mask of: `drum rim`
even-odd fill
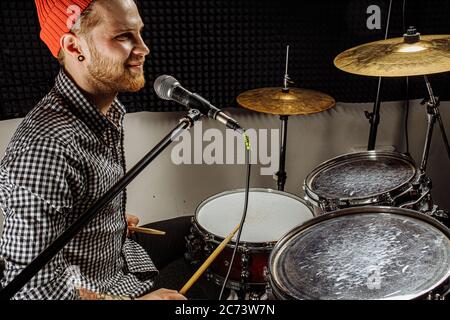
[[[226,190],[208,197],[200,202],[196,208],[195,213],[193,217],[193,221],[196,227],[201,231],[208,234],[212,235],[213,239],[212,241],[218,243],[219,243],[226,238],[212,233],[204,228],[199,222],[197,218],[199,212],[204,205],[215,199],[225,195],[243,192],[247,189],[243,188],[240,188],[238,189]],[[312,217],[311,219],[314,219],[315,215],[313,208],[303,199],[294,194],[284,191],[276,190],[268,188],[249,188],[249,192],[255,191],[260,192],[273,193],[287,196],[302,203],[310,212]],[[240,245],[244,243],[250,247],[265,247],[269,246],[272,248],[278,241],[256,242],[249,242],[240,240]],[[227,246],[234,246],[235,241],[231,240]],[[284,237],[287,234],[285,233],[280,239]],[[287,233],[291,232],[289,230]]]
[[[276,244],[272,250],[269,257],[268,264],[269,278],[271,281],[271,285],[275,287],[277,292],[292,299],[294,299],[286,289],[280,282],[278,277],[274,272],[274,261],[281,248],[294,236],[309,229],[314,226],[324,221],[339,217],[361,213],[364,211],[367,213],[379,213],[398,214],[418,219],[432,225],[445,235],[450,240],[450,229],[437,220],[425,214],[410,209],[385,206],[364,206],[362,207],[354,207],[337,210],[323,215],[320,215],[310,220],[306,221],[293,229],[283,236]],[[430,288],[421,292],[415,297],[412,299],[416,299],[436,289],[450,277],[450,267],[445,276],[441,280],[437,282]]]
[[[393,191],[401,189],[408,185],[416,176],[418,171],[414,159],[404,154],[398,152],[386,151],[371,150],[369,151],[365,151],[348,153],[334,157],[323,162],[316,166],[306,177],[304,181],[304,188],[307,195],[314,201],[321,201],[321,199],[340,201],[361,201],[367,199],[376,198],[385,194],[391,193]],[[329,168],[343,160],[356,159],[364,156],[376,160],[377,157],[386,157],[395,158],[398,160],[403,160],[409,163],[413,170],[413,175],[409,180],[391,189],[381,192],[375,194],[358,197],[329,197],[318,192],[312,188],[312,182],[319,172],[326,168]]]

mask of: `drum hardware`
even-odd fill
[[[430,292],[428,295],[426,300],[446,300],[447,295],[450,294],[450,285],[449,288],[444,293],[440,294],[441,293],[436,293]]]
[[[284,191],[285,184],[287,177],[285,169],[288,127],[288,117],[292,115],[306,115],[324,111],[335,105],[335,100],[330,96],[314,90],[295,88],[289,88],[287,84],[293,84],[288,74],[289,46],[287,46],[286,55],[286,65],[282,88],[277,87],[254,89],[241,93],[237,98],[237,102],[241,107],[258,112],[275,115],[278,115],[281,121],[281,125],[279,165],[279,169],[274,175],[274,179],[277,183],[278,190]]]
[[[287,175],[285,169],[286,150],[287,144],[287,135],[288,115],[280,115],[281,125],[280,147],[279,164],[279,169],[274,175],[274,179],[277,183],[278,190],[284,191],[285,181],[286,183]],[[288,75],[289,48],[287,44],[286,53],[286,62],[285,75],[284,75],[282,92],[287,94],[289,91],[288,83],[293,84],[293,82]]]
[[[347,50],[339,54],[334,61],[335,66],[343,71],[360,75],[381,77],[393,77],[423,76],[427,87],[428,97],[421,102],[427,106],[427,126],[426,137],[419,171],[421,175],[425,175],[434,126],[437,121],[441,130],[441,134],[447,153],[450,160],[450,148],[439,110],[439,98],[435,96],[427,75],[450,71],[450,35],[420,35],[414,27],[409,27],[404,37],[381,40],[361,45]]]
[[[423,151],[422,159],[420,167],[420,172],[425,173],[427,164],[433,131],[434,126],[437,121],[441,131],[441,136],[443,140],[444,145],[446,149],[448,158],[450,159],[450,148],[441,116],[439,110],[439,105],[440,103],[439,98],[434,95],[432,88],[427,76],[425,74],[424,78],[429,96],[428,99],[424,99],[422,103],[427,105],[427,127],[426,138]]]
[[[305,193],[305,200],[313,206],[315,213],[319,215],[323,213],[345,208],[372,205],[381,205],[397,207],[404,207],[425,212],[431,209],[430,191],[431,183],[429,179],[419,172],[412,158],[400,153],[385,151],[362,151],[338,156],[322,163],[312,170],[304,180],[303,189]]]
[[[231,240],[232,238],[236,233],[240,227],[240,222],[239,224],[235,226],[233,230],[227,236],[212,253],[200,267],[194,274],[179,291],[180,294],[185,295],[186,293],[190,288],[198,279],[222,251]]]
[[[267,300],[266,296],[264,292],[260,293],[254,292],[248,293],[245,300],[251,300],[256,301],[263,300]]]
[[[443,209],[440,209],[437,205],[433,205],[431,209],[431,210],[424,212],[426,214],[436,219],[443,224],[448,228],[450,228],[450,217],[449,212]],[[450,290],[450,285],[449,288]]]
[[[417,208],[416,210],[420,212],[424,213],[430,210],[430,206],[431,198],[430,191],[429,189],[425,192],[418,192],[410,193],[413,197],[415,196],[419,196],[416,200],[399,205],[397,206],[400,208],[412,209]]]

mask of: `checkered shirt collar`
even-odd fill
[[[87,125],[94,131],[101,134],[109,127],[111,126],[117,130],[121,129],[126,109],[120,102],[116,96],[106,116],[102,114],[94,104],[88,101],[84,95],[81,92],[75,83],[66,75],[65,71],[61,68],[60,72],[56,78],[55,85],[56,90],[62,95],[69,105],[73,108],[72,111]]]

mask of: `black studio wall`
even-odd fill
[[[120,96],[130,112],[143,111],[170,111],[181,110],[176,104],[159,100],[153,92],[152,85],[155,78],[162,74],[171,74],[181,81],[185,87],[206,97],[219,107],[237,106],[235,100],[238,94],[249,89],[270,86],[281,86],[284,72],[286,43],[290,45],[290,63],[289,74],[295,82],[295,86],[320,90],[333,96],[338,102],[374,102],[377,79],[346,74],[334,67],[333,60],[337,54],[356,45],[382,39],[385,31],[389,0],[346,0],[334,1],[316,0],[312,1],[264,0],[139,0],[139,6],[146,27],[143,35],[152,52],[146,66],[147,87],[137,94],[127,94]],[[39,38],[39,27],[33,0],[0,1],[0,120],[24,116],[51,88],[59,66]],[[414,24],[422,34],[450,34],[450,0],[405,0],[405,19],[403,20],[403,0],[393,0],[389,37],[401,36],[405,26]],[[404,96],[404,78],[387,79],[383,89],[382,100],[402,100]],[[430,76],[436,94],[443,99],[449,99],[449,76],[444,74]],[[422,78],[411,78],[411,98],[423,98],[426,93]],[[379,8],[380,28],[368,28],[368,21],[375,11],[367,11],[370,6]]]

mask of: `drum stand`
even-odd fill
[[[284,191],[285,181],[286,183],[287,175],[285,169],[286,152],[287,138],[287,132],[288,116],[286,115],[280,115],[281,125],[280,147],[279,166],[279,171],[274,174],[274,178],[277,182],[277,186],[279,191]]]
[[[285,169],[286,150],[287,140],[287,133],[288,115],[280,115],[281,125],[280,147],[279,166],[279,170],[274,174],[274,178],[277,182],[277,186],[279,191],[284,191],[285,181],[286,183],[287,175]],[[283,81],[283,85],[282,92],[285,93],[289,93],[289,89],[288,84],[293,82],[290,78],[288,74],[289,52],[289,45],[287,45],[286,52],[286,61],[285,72]]]
[[[426,75],[424,77],[429,97],[424,99],[421,103],[422,105],[426,104],[427,110],[427,129],[426,136],[422,158],[415,186],[417,188],[421,186],[427,185],[427,188],[431,189],[431,182],[427,176],[426,178],[426,169],[432,138],[433,131],[436,121],[438,122],[441,132],[441,136],[446,149],[448,158],[450,159],[450,149],[445,130],[439,110],[439,105],[440,103],[439,98],[434,95],[431,85]],[[447,227],[449,226],[448,215],[446,211],[439,209],[437,205],[433,205],[429,210],[429,214],[444,223]]]
[[[437,120],[440,127],[441,133],[442,138],[446,149],[448,158],[450,159],[450,148],[449,144],[439,110],[439,105],[440,103],[439,98],[434,95],[431,85],[426,75],[424,77],[429,96],[429,100],[425,99],[421,102],[427,105],[427,127],[426,138],[420,168],[420,176],[425,174],[431,143],[433,131],[434,126]]]

